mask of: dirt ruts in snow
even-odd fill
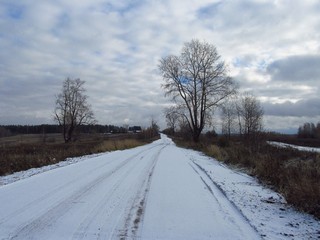
[[[52,190],[28,203],[22,205],[21,207],[7,215],[0,218],[0,226],[20,216],[23,220],[32,210],[31,216],[27,220],[15,225],[14,231],[10,232],[8,239],[41,239],[42,233],[48,233],[62,219],[67,215],[72,214],[74,208],[82,204],[86,204],[86,197],[92,195],[96,195],[97,189],[102,189],[105,183],[109,185],[103,195],[104,196],[94,203],[95,206],[78,226],[73,235],[73,239],[88,239],[92,238],[88,232],[93,225],[97,225],[96,218],[100,219],[101,223],[104,222],[100,214],[105,214],[104,218],[110,215],[118,215],[116,212],[123,207],[119,204],[119,197],[125,200],[129,197],[121,194],[124,193],[130,193],[126,187],[120,187],[122,183],[125,186],[131,186],[136,182],[129,178],[133,176],[132,172],[138,171],[137,168],[144,164],[148,165],[146,169],[150,168],[149,158],[141,162],[147,152],[153,152],[153,149],[163,145],[159,144],[154,144],[126,158],[115,161],[107,162],[100,165],[85,174],[91,174],[96,176],[80,186],[75,186],[79,182],[79,178],[86,178],[86,176],[77,177],[63,185],[59,185]],[[96,239],[102,239],[114,230],[106,228],[104,224],[98,224],[99,226],[95,234]],[[108,170],[97,174],[101,168]],[[142,179],[145,172],[142,172],[139,181]],[[154,167],[153,158],[150,165]],[[40,206],[45,205],[49,205],[44,208]],[[111,180],[116,178],[116,181]],[[136,187],[131,188],[136,190]],[[107,220],[106,224],[109,224]]]
[[[234,203],[233,201],[229,199],[225,192],[210,176],[207,172],[205,172],[207,171],[194,161],[191,162],[190,165],[195,172],[197,173],[209,192],[211,193],[213,197],[218,203],[221,211],[227,216],[232,216],[237,215],[241,218],[243,218],[242,224],[244,222],[246,222],[259,236],[259,233],[256,228],[252,225],[248,219],[242,212]],[[236,213],[238,214],[234,214],[234,210]]]
[[[240,210],[242,214],[259,233],[263,239],[277,239],[281,240],[286,239],[320,239],[320,221],[307,214],[299,212],[286,203],[285,199],[282,195],[263,185],[255,178],[235,169],[231,169],[222,163],[213,159],[193,151],[188,151],[187,157],[197,164],[202,171],[197,171],[208,176],[212,181],[231,202]]]
[[[135,239],[137,238],[139,228],[142,223],[143,225],[143,217],[146,205],[148,195],[150,188],[151,181],[155,167],[159,158],[161,151],[168,145],[164,145],[161,149],[152,156],[153,160],[148,168],[147,174],[144,175],[148,177],[146,177],[139,188],[140,189],[137,193],[135,197],[131,207],[126,218],[126,220],[122,230],[118,231],[120,232],[119,236],[121,240],[128,239]]]

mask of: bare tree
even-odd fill
[[[167,125],[172,131],[172,134],[174,134],[176,130],[178,124],[179,118],[180,117],[175,107],[169,107],[170,108],[166,108],[164,111],[165,116]]]
[[[256,136],[256,134],[262,131],[263,125],[263,116],[264,112],[261,106],[259,101],[252,95],[248,93],[245,93],[240,99],[237,103],[237,112],[239,124],[239,130],[240,134],[244,136],[248,139],[251,139]]]
[[[94,123],[95,122],[93,113],[90,106],[87,101],[87,95],[85,95],[85,90],[83,86],[85,82],[78,79],[72,79],[68,78],[63,82],[62,92],[56,96],[56,106],[54,112],[54,118],[59,124],[63,129],[63,134],[65,143],[72,141],[70,140],[75,140],[74,137],[75,130],[81,125]]]
[[[317,127],[316,127],[314,123],[312,123],[306,122],[308,123],[304,123],[303,126],[300,126],[298,132],[298,136],[302,138],[316,138],[319,132],[319,129],[320,125],[318,122]]]
[[[236,121],[237,117],[236,104],[234,101],[227,101],[222,107],[221,117],[222,123],[222,134],[226,135],[229,139],[231,136],[231,134],[236,132]]]
[[[234,82],[227,74],[225,63],[223,62],[214,45],[196,40],[185,43],[180,56],[170,55],[160,60],[159,68],[161,72],[165,82],[163,86],[167,96],[171,96],[176,105],[180,115],[186,120],[195,142],[199,142],[199,137],[206,124],[210,121],[212,112],[215,107],[222,103],[223,100],[235,93],[235,86]]]

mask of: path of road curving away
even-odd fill
[[[187,156],[186,150],[176,147],[168,137],[162,135],[161,139],[150,144],[134,149],[103,154],[71,165],[59,168],[10,184],[0,187],[0,239],[173,239],[259,239],[260,235],[257,231],[220,189],[201,166]]]

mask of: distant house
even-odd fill
[[[128,131],[132,133],[140,133],[142,130],[141,126],[132,126],[134,127],[129,127]]]

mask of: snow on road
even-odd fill
[[[262,239],[319,239],[320,222],[308,215],[299,213],[285,204],[284,199],[278,194],[258,184],[256,180],[246,175],[230,169],[216,161],[197,152],[176,147],[169,138],[163,135],[161,139],[150,144],[133,149],[97,155],[69,165],[44,172],[30,169],[33,176],[25,178],[28,174],[15,174],[12,179],[20,176],[24,179],[0,187],[0,239]],[[12,182],[8,176],[0,179],[2,183]]]

